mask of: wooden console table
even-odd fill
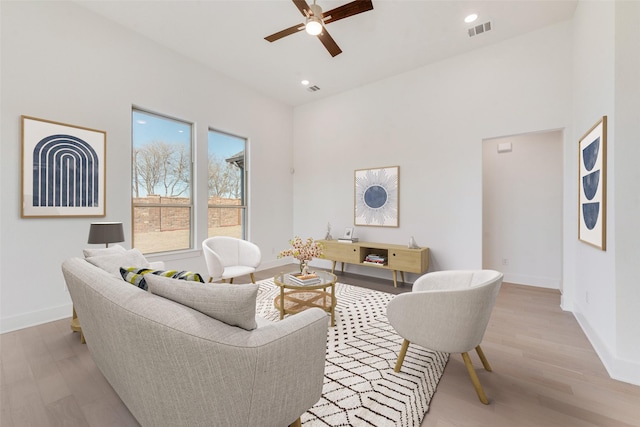
[[[334,240],[321,240],[324,250],[324,258],[333,261],[332,270],[333,274],[335,271],[336,262],[341,262],[341,271],[344,272],[344,264],[347,263],[382,269],[392,270],[393,275],[394,287],[397,287],[397,271],[401,273],[402,282],[404,282],[404,272],[422,274],[426,272],[428,268],[428,248],[410,249],[406,246],[389,244],[366,242],[345,243]],[[387,263],[383,265],[364,263],[365,259],[370,254],[376,254],[387,258]]]

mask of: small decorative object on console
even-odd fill
[[[331,224],[329,223],[327,223],[327,229],[324,240],[331,240],[333,239],[331,233]]]
[[[358,242],[358,238],[340,238],[339,237],[338,242],[345,243],[353,243]]]
[[[346,227],[343,236],[338,239],[339,242],[344,243],[353,243],[358,241],[358,238],[354,237],[354,229],[351,227]]]
[[[411,236],[409,240],[408,247],[410,249],[420,249],[420,248],[417,244],[413,236]]]

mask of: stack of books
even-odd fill
[[[371,254],[367,255],[363,263],[367,264],[380,265],[386,265],[387,263],[387,257],[379,255],[374,254]]]
[[[358,238],[348,238],[342,237],[338,239],[338,242],[347,243],[353,243],[358,242]]]
[[[317,284],[321,283],[321,279],[314,273],[310,273],[305,275],[299,274],[290,274],[289,276],[292,282],[301,285],[310,285]]]

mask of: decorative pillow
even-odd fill
[[[147,290],[147,283],[144,275],[154,275],[176,279],[204,283],[204,281],[200,274],[188,271],[168,270],[156,270],[148,268],[129,267],[127,268],[120,267],[120,274],[124,280],[142,289]]]
[[[251,330],[257,328],[256,317],[256,301],[259,285],[253,284],[234,285],[230,284],[203,284],[197,283],[189,284],[173,279],[157,276],[148,276],[146,280],[150,292],[192,308],[208,316],[233,326],[237,326],[246,330]]]
[[[86,258],[86,261],[118,277],[120,276],[120,267],[124,265],[136,265],[142,267],[149,267],[149,263],[139,250],[134,248],[133,249],[108,255],[95,256]]]
[[[121,253],[126,251],[126,249],[119,245],[115,245],[107,248],[87,248],[83,249],[83,254],[85,258],[97,256],[109,255]]]

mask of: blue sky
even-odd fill
[[[174,120],[138,111],[133,111],[133,141],[134,147],[139,147],[154,141],[162,141],[173,144],[178,143],[190,146],[191,138],[191,124]]]
[[[155,141],[163,141],[169,143],[179,143],[189,147],[191,140],[191,124],[139,111],[133,111],[133,143],[134,147],[139,147]],[[232,156],[244,149],[245,139],[231,135],[210,130],[208,133],[208,153],[215,153],[222,158],[227,158]]]
[[[236,154],[244,149],[245,139],[234,136],[231,135],[210,130],[208,134],[208,153],[214,153],[222,158],[227,158]]]

